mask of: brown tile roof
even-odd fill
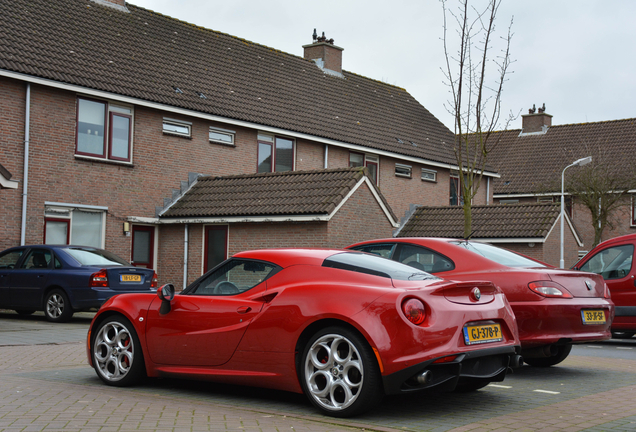
[[[353,188],[368,172],[363,168],[341,168],[336,169],[305,171],[292,171],[276,173],[267,173],[221,177],[208,176],[199,178],[190,189],[160,216],[164,218],[217,217],[233,217],[323,215],[328,215],[339,205]],[[374,187],[393,219],[397,220],[379,190]]]
[[[127,13],[86,0],[11,0],[0,2],[0,69],[224,117],[340,141],[395,153],[455,165],[452,148],[445,144],[452,142],[453,135],[446,127],[404,89],[344,71],[344,79],[325,75],[317,66],[303,58],[216,31],[203,28],[129,4]]]
[[[524,194],[546,192],[560,192],[562,170],[577,159],[589,156],[596,158],[600,151],[605,162],[615,166],[622,166],[626,169],[631,168],[636,150],[636,118],[622,120],[553,126],[544,134],[531,134],[520,136],[521,130],[512,130],[496,133],[495,138],[501,139],[489,157],[489,163],[494,166],[502,177],[493,180],[493,189],[495,194]]]
[[[523,204],[519,205],[498,205],[472,206],[472,225],[474,232],[471,238],[476,239],[509,238],[544,238],[552,227],[560,213],[560,206],[556,204]],[[446,207],[418,207],[399,232],[397,237],[437,237],[464,238],[464,219],[463,208],[458,206],[448,206]]]

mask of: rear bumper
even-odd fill
[[[510,303],[515,314],[519,331],[519,336],[521,344],[524,349],[537,346],[553,344],[565,340],[574,343],[579,343],[611,339],[610,329],[614,316],[614,305],[610,301],[600,298],[582,298],[560,299],[547,298],[539,301]],[[584,324],[580,313],[584,310],[605,310],[606,323],[602,324]]]
[[[147,289],[132,291],[113,290],[109,288],[82,288],[84,289],[75,290],[72,294],[73,298],[71,300],[72,306],[74,310],[83,310],[95,308],[100,308],[105,301],[118,294],[139,293],[153,293],[156,291]]]
[[[520,351],[520,346],[505,346],[478,350],[456,354],[457,358],[451,362],[433,363],[440,358],[432,359],[404,369],[382,378],[386,395],[434,389],[438,391],[451,391],[463,383],[479,381],[486,383],[491,382],[503,381],[509,367],[519,360],[518,355]],[[426,382],[421,382],[416,378],[428,372]]]

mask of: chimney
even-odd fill
[[[334,45],[334,40],[332,39],[327,40],[323,32],[321,37],[317,37],[316,29],[314,29],[313,38],[314,42],[311,44],[303,46],[304,50],[304,58],[315,62],[317,66],[327,73],[332,73],[333,75],[342,76],[342,54],[343,48]]]
[[[545,113],[545,102],[542,107],[538,109],[538,113],[535,105],[533,105],[533,109],[529,109],[529,113],[522,115],[522,134],[537,133],[546,133],[548,129],[551,125],[552,115]]]

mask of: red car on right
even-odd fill
[[[630,338],[636,334],[636,268],[633,263],[634,253],[636,242],[636,234],[628,234],[602,242],[585,255],[572,269],[597,273],[603,277],[610,290],[612,300],[615,305],[615,317],[611,326],[612,336],[616,338]]]

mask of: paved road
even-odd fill
[[[103,385],[86,362],[84,337],[92,314],[78,314],[71,323],[52,325],[36,315],[26,318],[0,311],[0,431],[126,431],[130,430],[163,431],[233,430],[248,431],[344,431],[348,430],[413,431],[636,431],[636,351],[618,348],[636,348],[635,341],[607,343],[596,349],[597,343],[576,347],[570,357],[559,366],[545,369],[522,367],[502,383],[468,394],[413,395],[386,398],[382,406],[373,412],[354,419],[332,419],[318,414],[303,396],[261,389],[176,380],[150,380],[137,387],[120,389]],[[616,358],[611,356],[612,350],[621,354]]]

